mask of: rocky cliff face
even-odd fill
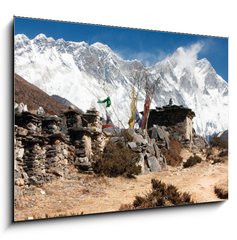
[[[215,133],[228,129],[228,85],[216,72],[207,59],[197,59],[197,51],[189,48],[178,48],[174,53],[155,65],[147,68],[140,62],[136,60],[130,61],[123,60],[117,55],[107,46],[100,43],[95,43],[91,45],[84,42],[72,42],[61,39],[56,40],[52,38],[47,38],[45,35],[41,34],[32,39],[28,39],[25,35],[15,35],[15,66],[16,72],[32,83],[40,88],[50,95],[55,94],[67,99],[84,111],[92,106],[97,108],[104,116],[105,112],[104,107],[96,104],[97,100],[110,96],[112,100],[112,107],[109,111],[112,119],[117,125],[121,125],[121,121],[126,127],[129,117],[130,93],[133,80],[133,73],[146,70],[155,86],[155,92],[151,107],[166,105],[171,97],[175,105],[183,105],[192,109],[195,113],[194,126],[196,133],[201,135],[207,138]],[[138,111],[142,111],[145,95],[143,87],[140,92],[138,99]]]

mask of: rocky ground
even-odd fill
[[[215,193],[215,187],[219,187],[227,189],[228,164],[226,158],[219,162],[215,163],[210,160],[205,160],[203,155],[199,153],[203,160],[202,162],[190,168],[176,167],[167,166],[167,170],[159,172],[155,172],[137,176],[136,179],[127,179],[123,177],[112,178],[104,177],[99,177],[95,175],[77,174],[69,180],[56,180],[50,183],[46,183],[40,186],[21,187],[15,186],[15,192],[16,196],[15,201],[15,221],[66,216],[107,212],[118,211],[121,205],[132,203],[136,195],[143,196],[151,190],[151,179],[153,178],[161,180],[166,183],[173,184],[182,192],[189,192],[195,203],[219,201],[221,200]],[[186,149],[181,152],[183,159],[187,159],[191,153]]]

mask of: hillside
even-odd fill
[[[39,88],[28,82],[17,74],[15,74],[15,102],[19,103],[22,102],[28,106],[28,110],[35,110],[39,108],[39,106],[43,107],[46,112],[46,113],[59,115],[62,111],[64,111],[67,107],[57,101],[43,91],[39,89]]]

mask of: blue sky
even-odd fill
[[[27,18],[15,17],[15,34],[23,33],[30,38],[33,38],[40,33],[44,33],[48,37],[52,37],[56,39],[62,38],[68,41],[84,41],[90,44],[96,42],[100,42],[106,44],[114,51],[125,59],[139,59],[146,65],[151,65],[163,59],[168,55],[172,53],[179,47],[189,47],[194,44],[200,44],[202,47],[198,54],[198,59],[207,58],[220,76],[221,75],[228,82],[228,39],[221,37],[210,37],[198,35],[183,34],[135,29],[119,28],[104,26],[75,23],[69,23],[58,21],[40,20]]]

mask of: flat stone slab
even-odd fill
[[[157,172],[161,171],[161,167],[156,157],[152,156],[150,158],[149,156],[147,160],[148,162],[149,167],[151,171],[152,172]]]

